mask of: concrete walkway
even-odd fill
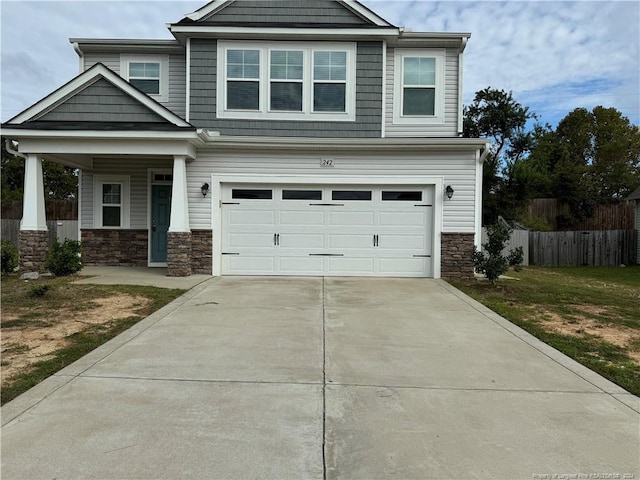
[[[204,282],[142,322],[2,408],[2,478],[198,479],[283,479],[640,478],[640,400],[535,339],[441,281],[421,279],[253,278],[221,277]]]
[[[80,284],[127,285],[132,285],[155,286],[163,288],[190,289],[206,280],[211,278],[211,275],[197,274],[186,277],[171,277],[167,276],[167,268],[127,267],[113,267],[85,266],[79,274],[89,277],[75,282]]]

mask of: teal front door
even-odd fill
[[[171,185],[152,185],[152,203],[151,226],[151,263],[165,263],[167,259],[167,233],[170,221],[171,199]]]

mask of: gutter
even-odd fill
[[[490,152],[490,145],[492,145],[488,142],[486,142],[484,148],[480,156],[479,161],[480,164],[483,164],[487,157]]]
[[[14,156],[22,158],[26,160],[27,157],[28,156],[18,151],[13,149],[12,144],[12,140],[8,138],[5,141],[5,147],[8,153],[9,153]]]

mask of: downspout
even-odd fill
[[[461,45],[459,50],[458,67],[458,135],[461,137],[463,134],[463,53],[466,47],[468,41],[468,37],[463,37]]]
[[[19,157],[25,160],[27,156],[18,151],[13,149],[12,144],[12,140],[7,138],[5,141],[5,147],[8,153],[12,154],[11,155]]]
[[[82,73],[84,70],[84,55],[80,47],[78,42],[73,42],[73,47],[79,57],[79,73]]]
[[[476,191],[475,200],[477,208],[476,209],[476,216],[475,223],[476,223],[474,244],[477,249],[481,249],[482,233],[482,229],[483,207],[482,203],[483,199],[482,192],[483,194],[483,165],[490,151],[490,143],[486,142],[483,150],[478,154],[476,154],[478,159],[476,166]]]

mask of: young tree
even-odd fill
[[[537,117],[529,109],[515,100],[512,93],[489,87],[476,92],[473,103],[464,109],[464,137],[485,137],[492,140],[491,150],[484,164],[483,177],[483,211],[484,223],[494,223],[499,215],[513,217],[523,200],[514,193],[511,183],[513,179],[510,175],[519,168],[519,164],[531,148],[532,136],[526,129],[527,122]]]

